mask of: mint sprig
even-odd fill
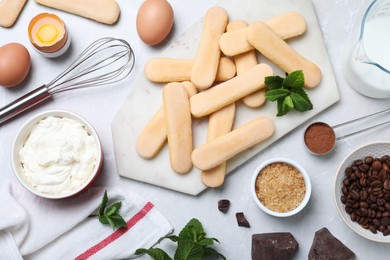
[[[207,237],[202,225],[198,219],[192,218],[180,232],[178,236],[176,235],[168,235],[163,237],[158,240],[158,243],[165,239],[168,239],[172,241],[177,243],[177,248],[173,259],[163,250],[159,248],[153,248],[149,249],[141,248],[136,250],[135,254],[138,255],[145,253],[152,257],[153,259],[158,260],[200,260],[206,257],[213,256],[221,258],[226,259],[225,257],[212,247],[216,241],[218,243],[220,242],[215,238],[211,238]]]
[[[313,106],[307,94],[304,89],[304,75],[302,70],[298,70],[291,73],[284,78],[277,76],[269,76],[265,78],[265,83],[267,87],[267,90],[265,94],[266,99],[272,102],[277,101],[277,116],[282,116],[286,114],[290,111],[294,109],[298,111],[303,112],[310,110],[314,107]]]
[[[98,217],[99,221],[103,224],[107,224],[112,225],[113,229],[126,228],[127,224],[119,213],[119,211],[121,207],[121,202],[116,202],[111,205],[106,209],[108,200],[107,191],[106,189],[105,191],[99,209],[99,213]]]

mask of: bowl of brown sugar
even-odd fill
[[[311,195],[311,184],[309,176],[306,171],[301,165],[294,161],[286,158],[275,158],[262,162],[256,169],[252,177],[251,184],[251,190],[255,203],[267,214],[278,217],[286,217],[294,215],[301,211],[305,207],[309,200]]]

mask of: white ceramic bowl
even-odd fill
[[[306,171],[301,165],[294,161],[286,158],[274,158],[263,162],[255,170],[251,180],[251,185],[250,189],[251,189],[252,196],[255,202],[259,207],[262,210],[266,213],[273,216],[280,217],[287,217],[295,215],[299,212],[305,207],[309,200],[311,195],[311,184],[309,176]],[[304,178],[306,190],[304,197],[300,204],[294,209],[288,212],[276,212],[271,210],[264,206],[258,198],[256,194],[255,185],[257,177],[264,167],[277,162],[286,163],[294,167],[301,173]]]
[[[345,168],[352,165],[353,162],[358,159],[362,159],[367,156],[371,155],[371,156],[379,158],[386,154],[390,155],[390,142],[379,142],[365,145],[355,150],[348,155],[342,162],[336,174],[334,184],[334,200],[338,211],[341,217],[346,224],[354,231],[358,234],[367,239],[378,242],[386,243],[390,243],[390,236],[383,236],[381,232],[373,233],[367,229],[365,229],[356,222],[354,222],[350,219],[350,215],[345,211],[344,205],[341,201],[342,191],[342,182],[344,178]]]
[[[22,185],[31,192],[41,197],[52,199],[61,199],[75,196],[85,191],[92,186],[93,182],[96,180],[100,173],[103,165],[103,154],[100,141],[98,135],[90,123],[80,116],[72,112],[61,110],[52,110],[54,111],[49,111],[38,114],[33,117],[26,122],[17,133],[13,143],[11,154],[11,160],[13,169],[16,176]],[[84,125],[89,133],[94,137],[97,147],[97,154],[96,161],[92,173],[81,186],[65,194],[50,194],[41,192],[32,186],[26,179],[19,156],[19,152],[29,135],[32,128],[41,120],[49,116],[66,117],[78,121]]]

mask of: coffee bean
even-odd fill
[[[385,200],[382,198],[378,198],[377,201],[377,205],[380,206],[384,206],[385,204]]]
[[[384,211],[386,212],[383,212],[381,217],[383,218],[386,217],[390,217],[390,212],[388,211]]]
[[[364,190],[360,191],[359,193],[361,200],[366,201],[368,197],[368,193]]]
[[[386,202],[384,206],[385,206],[385,208],[389,213],[390,211],[390,203],[388,202]]]
[[[388,179],[386,179],[383,184],[383,188],[386,190],[390,190],[390,180]]]
[[[349,184],[349,179],[347,178],[346,177],[343,181],[343,185],[346,186],[350,185]]]
[[[380,180],[376,180],[370,183],[372,184],[370,186],[375,188],[379,188],[377,187],[381,188],[383,185],[381,181]]]
[[[390,218],[386,217],[384,218],[382,218],[381,223],[381,225],[386,226],[390,225]]]
[[[369,206],[369,204],[365,201],[360,201],[359,204],[360,208],[368,208]]]
[[[381,224],[381,221],[379,219],[375,218],[376,219],[373,219],[372,223],[373,221],[373,226],[374,224],[377,229]]]
[[[352,212],[354,213],[350,214],[350,219],[353,221],[357,221],[357,217],[356,212]]]
[[[368,212],[367,208],[360,208],[356,213],[361,216],[363,217],[367,216]]]
[[[383,236],[387,236],[390,235],[390,230],[386,229],[382,232],[383,234]]]
[[[381,157],[380,161],[383,163],[390,159],[390,156],[389,155],[385,155]]]
[[[355,201],[360,199],[360,195],[359,194],[356,190],[352,190],[350,193],[352,199],[355,200]]]
[[[370,168],[370,166],[368,164],[364,163],[358,167],[360,171],[365,172],[367,172]]]
[[[364,163],[363,160],[359,159],[357,160],[355,160],[354,163],[355,166],[359,166],[363,164]]]
[[[372,167],[374,171],[375,170],[379,172],[381,169],[382,171],[382,162],[381,164],[380,160],[376,160],[372,163]]]
[[[364,158],[364,162],[368,164],[372,164],[372,163],[374,159],[372,156],[367,156]]]
[[[377,196],[382,193],[382,189],[378,187],[372,189],[372,194],[376,196]]]
[[[372,233],[376,234],[377,232],[377,230],[375,226],[373,225],[369,225],[369,229]]]

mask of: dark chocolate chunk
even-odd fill
[[[218,201],[218,207],[219,211],[224,212],[222,213],[226,213],[228,210],[230,205],[230,201],[226,199],[222,199]]]
[[[298,243],[290,232],[284,232],[282,233],[275,233],[253,234],[252,237],[252,249],[251,253],[252,257],[252,260],[288,260],[292,258],[298,249]]]
[[[355,259],[355,254],[347,247],[343,243],[333,236],[327,228],[322,228],[316,232],[313,241],[308,257],[309,260],[325,259],[340,260],[350,260]]]
[[[243,213],[244,212],[238,212],[237,214],[236,212],[236,217],[238,225],[239,226],[245,227],[249,228],[250,226],[249,222],[248,222]]]

